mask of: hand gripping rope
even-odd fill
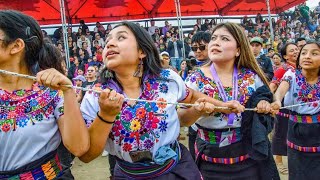
[[[199,106],[196,104],[184,103],[172,102],[168,102],[149,100],[140,99],[130,98],[124,98],[124,101],[131,101],[155,103],[160,104],[170,104],[178,106],[184,106],[188,107]],[[0,73],[8,75],[10,75],[25,78],[30,79],[35,81],[37,80],[36,77],[22,74],[20,74],[0,69]],[[84,91],[94,92],[100,94],[102,91],[86,88],[69,85],[62,85],[62,86],[70,88],[77,89]],[[307,105],[320,102],[320,100],[317,101],[309,102],[298,104],[287,106],[282,107],[279,109],[286,109],[294,107]],[[223,107],[215,106],[215,109],[226,110],[230,109],[227,107]],[[245,108],[245,111],[256,111],[256,108]]]

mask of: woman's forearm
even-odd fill
[[[190,108],[186,109],[179,108],[178,111],[178,115],[181,127],[182,126],[188,126],[188,127],[195,123],[201,116],[201,113],[200,113],[196,110],[194,108]]]
[[[73,89],[71,89],[63,92],[64,96],[64,114],[58,121],[59,129],[61,133],[62,139],[64,144],[69,151],[76,156],[80,156],[86,152],[89,148],[89,134],[82,116],[77,100],[76,95]]]
[[[214,105],[215,106],[223,106],[223,102],[215,99],[204,94],[198,91],[192,90],[190,88],[191,98],[190,103],[194,103],[200,98],[206,98],[206,101]]]
[[[87,163],[93,160],[99,156],[103,151],[105,147],[106,143],[107,140],[112,127],[112,124],[109,124],[104,122],[100,119],[97,116],[89,129],[90,141],[90,147],[88,151],[83,155],[80,157],[78,158],[82,161],[86,163]],[[109,117],[101,115],[104,119],[110,122],[114,121],[115,117]]]

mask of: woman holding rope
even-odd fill
[[[250,50],[250,45],[244,33],[238,25],[231,23],[221,23],[214,28],[211,36],[211,40],[208,45],[210,63],[201,67],[196,70],[187,78],[186,83],[190,88],[201,92],[209,96],[222,101],[234,100],[247,108],[256,108],[257,112],[247,111],[241,114],[234,113],[230,114],[220,113],[216,112],[211,116],[205,113],[195,113],[194,107],[186,110],[181,109],[180,118],[181,123],[185,125],[192,125],[197,118],[198,133],[195,146],[196,152],[196,161],[204,179],[244,179],[242,180],[280,179],[271,153],[270,146],[267,135],[271,130],[272,119],[270,115],[266,114],[270,112],[270,102],[272,102],[272,94],[267,86],[267,80],[257,63],[253,54]]]
[[[91,146],[88,152],[80,158],[83,162],[88,162],[99,156],[102,152],[107,141],[106,147],[109,153],[117,156],[117,164],[114,171],[114,179],[182,179],[197,180],[201,179],[200,173],[191,156],[187,149],[176,141],[179,134],[180,126],[175,104],[166,104],[170,102],[196,103],[199,105],[194,107],[198,112],[205,111],[209,113],[216,111],[212,105],[228,107],[234,112],[242,112],[243,108],[239,103],[223,102],[208,98],[211,103],[205,103],[204,95],[187,88],[180,76],[170,69],[162,69],[158,52],[151,38],[147,32],[136,24],[128,22],[123,22],[112,30],[109,34],[106,41],[106,46],[103,52],[104,61],[106,68],[102,73],[102,84],[97,86],[103,90],[99,97],[96,93],[86,93],[81,105],[81,109],[84,118],[87,122],[92,123],[89,129],[91,140]],[[139,99],[136,101],[123,101],[129,98]],[[146,102],[142,100],[149,100],[153,102]],[[222,110],[229,113],[230,110]]]
[[[288,114],[283,113],[279,113],[280,116],[288,117],[288,135],[287,137],[288,153],[289,180],[312,179],[319,176],[320,170],[320,95],[319,91],[320,83],[320,44],[314,42],[312,43],[308,43],[302,48],[297,60],[296,69],[291,69],[285,73],[281,83],[275,94],[275,101],[272,105],[272,109],[279,110],[283,97],[284,99],[284,105],[289,106],[298,104],[309,103],[304,105],[286,108],[290,110]]]
[[[278,169],[281,174],[288,174],[288,169],[287,165],[284,164],[282,158],[283,156],[287,156],[287,147],[286,143],[287,139],[288,121],[288,118],[286,117],[281,116],[277,115],[275,120],[274,127],[274,131],[272,135],[272,152],[275,156],[275,160]],[[282,58],[285,62],[282,66],[275,71],[273,79],[270,84],[269,86],[272,92],[274,93],[280,84],[281,80],[284,75],[288,70],[292,70],[296,68],[296,62],[299,54],[299,50],[295,43],[288,43],[284,45],[284,46],[281,50],[281,54]],[[282,114],[283,113],[288,113],[288,109],[281,109]]]
[[[70,152],[76,156],[81,156],[89,149],[89,135],[77,104],[76,97],[73,89],[61,85],[72,85],[71,81],[60,72],[63,72],[61,60],[61,54],[57,51],[53,45],[44,42],[41,30],[37,22],[31,17],[16,11],[0,11],[0,65],[1,69],[31,76],[36,76],[36,82],[25,78],[13,76],[6,74],[0,74],[0,179],[59,179],[64,175],[64,171],[61,166],[57,154],[57,149],[62,139],[64,144]]]

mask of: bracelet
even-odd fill
[[[111,122],[109,121],[107,121],[104,119],[99,115],[99,110],[97,113],[97,117],[102,121],[108,124],[112,124],[116,121]]]

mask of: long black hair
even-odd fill
[[[151,37],[147,31],[138,25],[134,23],[126,21],[124,21],[113,28],[121,27],[119,26],[125,26],[131,30],[135,37],[139,49],[143,50],[142,51],[146,56],[143,60],[143,73],[142,77],[144,78],[147,75],[160,76],[160,73],[162,69],[160,58],[158,51]],[[106,82],[110,80],[114,80],[115,81],[120,85],[120,84],[114,77],[115,74],[109,70],[105,67],[102,71],[101,75],[102,73],[101,79],[102,83]],[[109,73],[113,73],[113,77],[108,75]]]
[[[298,56],[296,63],[296,68],[298,69],[302,69],[299,62],[300,62],[300,59],[302,50],[306,45],[313,44],[317,45],[320,50],[320,43],[315,41],[311,41],[313,42],[307,42],[301,49]],[[319,70],[318,75],[320,75],[320,71]]]
[[[18,39],[22,39],[25,44],[25,52],[24,59],[26,63],[27,67],[32,74],[36,74],[38,71],[50,68],[54,68],[63,73],[62,61],[63,61],[61,54],[54,45],[47,41],[44,41],[42,32],[39,25],[36,20],[29,16],[17,11],[11,10],[0,10],[0,29],[4,32],[5,36],[3,42],[3,46],[6,47],[13,42]]]

